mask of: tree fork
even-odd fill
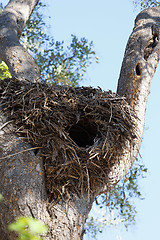
[[[95,196],[90,196],[90,200],[84,193],[83,197],[74,196],[69,196],[67,201],[60,200],[56,205],[47,205],[47,195],[45,187],[43,161],[39,155],[35,155],[33,151],[29,151],[30,146],[26,145],[10,131],[12,127],[11,123],[4,126],[6,119],[0,111],[0,151],[1,155],[0,166],[0,175],[1,179],[0,190],[6,200],[1,205],[0,214],[1,212],[1,227],[0,232],[2,239],[15,240],[14,234],[7,231],[7,227],[8,223],[20,215],[29,215],[39,219],[49,226],[49,233],[46,239],[83,239],[84,224],[89,212]],[[127,100],[134,109],[137,116],[139,118],[137,130],[141,140],[133,139],[132,142],[126,142],[126,147],[118,161],[113,164],[108,170],[108,184],[97,190],[97,195],[104,191],[108,191],[115,186],[118,181],[121,180],[133,163],[138,153],[140,147],[143,131],[145,110],[151,82],[157,65],[159,60],[159,51],[160,47],[159,40],[159,31],[160,19],[159,17],[160,7],[146,9],[137,16],[134,29],[129,39],[125,53],[117,89],[117,93],[125,96]],[[21,5],[17,6],[18,2],[14,0],[9,3],[0,17],[0,58],[6,62],[12,75],[19,80],[37,81],[39,77],[39,71],[33,60],[19,42],[18,37],[21,33],[27,19],[38,1],[19,1]],[[26,6],[27,11],[23,14],[23,6]],[[21,154],[12,156],[12,154],[21,152]],[[6,158],[9,154],[11,156]]]

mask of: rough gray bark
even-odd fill
[[[3,12],[0,16],[0,59],[4,61],[7,65],[10,71],[12,76],[20,80],[33,81],[39,81],[39,70],[33,59],[24,47],[20,44],[19,39],[23,30],[25,26],[26,22],[34,8],[38,2],[38,0],[22,0],[20,1],[10,0],[8,4]]]
[[[138,153],[141,144],[144,126],[145,114],[146,106],[148,97],[150,90],[151,81],[153,77],[157,67],[159,61],[160,51],[159,33],[160,25],[160,7],[153,8],[149,8],[141,12],[137,17],[135,21],[135,25],[132,33],[128,41],[125,52],[120,75],[118,82],[117,93],[122,96],[125,96],[128,102],[133,108],[138,119],[137,131],[139,136],[139,141],[133,139],[132,143],[126,143],[127,148],[122,154],[120,161],[121,163],[115,168],[111,171],[111,182],[112,180],[112,176],[117,175],[117,170],[118,172],[122,171],[122,176],[118,173],[116,180],[117,181],[113,180],[113,185],[117,183],[126,173],[133,163]]]
[[[157,65],[159,61],[160,47],[159,37],[160,21],[160,7],[153,8],[149,8],[143,11],[136,17],[135,24],[133,31],[130,36],[127,44],[121,69],[120,76],[118,82],[117,93],[121,96],[125,96],[127,101],[133,108],[137,117],[137,132],[139,136],[139,139],[134,139],[130,142],[126,140],[126,147],[119,158],[119,159],[108,171],[108,185],[102,187],[101,191],[108,191],[116,185],[126,174],[128,170],[132,165],[136,158],[139,152],[140,147],[142,140],[143,131],[144,127],[145,113],[148,96],[150,89],[151,81],[154,75]]]
[[[88,195],[79,198],[75,195],[68,197],[67,201],[60,200],[57,204],[48,205],[47,200],[47,196],[45,186],[43,162],[39,155],[35,156],[34,151],[28,149],[32,148],[25,144],[12,133],[12,127],[11,123],[6,124],[7,121],[1,111],[0,114],[0,175],[1,177],[0,192],[3,196],[5,200],[0,203],[0,212],[1,216],[0,231],[1,240],[5,239],[15,239],[14,233],[7,230],[7,226],[17,217],[22,215],[27,216],[31,216],[41,220],[49,226],[49,232],[46,239],[81,239],[83,235],[85,222],[92,205],[94,199],[88,199]],[[23,48],[19,42],[19,37],[23,29],[28,18],[38,1],[23,0],[19,1],[11,0],[0,17],[0,58],[6,62],[12,75],[20,80],[38,81],[39,77],[39,73],[38,69],[29,53]]]
[[[0,188],[0,193],[4,196],[4,201],[0,203],[0,214],[1,218],[0,227],[0,232],[1,240],[15,239],[14,233],[7,230],[8,224],[14,221],[16,217],[23,216],[30,216],[43,221],[49,228],[49,232],[46,239],[59,239],[63,240],[70,239],[82,239],[84,231],[84,225],[93,202],[93,197],[89,199],[87,194],[80,198],[74,194],[66,200],[61,199],[58,203],[48,204],[45,184],[43,164],[43,160],[39,155],[35,155],[30,146],[27,145],[18,138],[13,132],[13,128],[12,123],[8,122],[0,111],[0,174],[1,179]]]
[[[6,123],[7,121],[0,111],[0,176],[1,178],[0,191],[6,200],[0,204],[1,224],[0,232],[1,240],[5,239],[15,239],[15,236],[7,231],[7,225],[20,215],[29,215],[34,217],[40,219],[49,226],[49,233],[46,239],[82,239],[83,236],[84,224],[93,202],[94,196],[87,196],[79,197],[75,195],[69,196],[67,200],[62,199],[57,203],[53,205],[47,203],[47,196],[45,188],[44,172],[42,159],[39,155],[35,155],[30,146],[24,144],[12,131],[12,123]],[[134,161],[140,148],[141,139],[143,132],[145,109],[151,81],[153,77],[159,58],[159,39],[160,7],[148,9],[139,14],[136,19],[134,30],[130,37],[126,48],[117,90],[120,95],[125,95],[128,101],[133,107],[138,118],[139,118],[137,130],[139,136],[139,140],[135,139],[131,142],[126,142],[126,148],[122,153],[120,158],[108,171],[108,185],[96,190],[98,195],[103,190],[109,191],[125,174]],[[24,26],[26,21],[38,1],[32,0],[20,0],[22,1],[11,0],[7,6],[4,12],[0,17],[0,56],[7,64],[13,76],[19,79],[34,81],[40,77],[37,68],[32,59],[19,43],[18,38]],[[24,7],[28,11],[23,11]]]

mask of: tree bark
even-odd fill
[[[0,232],[1,240],[11,239],[11,240],[15,239],[15,234],[7,230],[8,224],[14,221],[18,216],[30,216],[42,220],[49,228],[48,236],[44,239],[59,239],[63,240],[70,239],[82,239],[84,231],[84,225],[92,205],[94,198],[88,198],[88,194],[85,194],[80,198],[74,194],[72,196],[68,196],[67,200],[60,199],[60,201],[56,203],[55,202],[48,204],[45,186],[45,179],[42,159],[39,155],[35,155],[31,147],[22,142],[13,132],[12,122],[7,122],[1,111],[0,124],[0,174],[1,178],[0,191],[4,198],[4,202],[0,202],[0,214],[1,218],[0,227]]]
[[[83,235],[85,222],[92,205],[95,196],[88,197],[87,193],[82,196],[71,195],[66,199],[60,199],[58,203],[50,204],[47,203],[47,195],[45,187],[45,181],[43,165],[43,160],[39,154],[35,155],[33,150],[12,132],[12,123],[7,120],[0,110],[0,178],[1,176],[0,191],[5,199],[0,205],[0,232],[1,240],[5,239],[15,239],[15,235],[7,230],[7,225],[20,215],[27,215],[40,219],[49,226],[49,232],[46,239],[82,239]],[[138,153],[140,147],[143,131],[145,110],[151,82],[159,59],[159,53],[160,45],[159,43],[160,7],[155,8],[150,8],[140,13],[137,17],[135,22],[135,26],[127,44],[117,89],[117,93],[126,98],[130,105],[134,108],[137,119],[137,131],[140,139],[134,139],[130,142],[126,140],[126,146],[117,162],[108,169],[108,184],[97,190],[97,195],[102,191],[108,191],[115,186],[118,181],[121,180],[133,163]],[[25,23],[32,11],[38,1],[32,0],[20,0],[22,1],[11,0],[0,17],[0,58],[6,62],[12,75],[18,79],[22,80],[35,81],[39,78],[39,72],[32,58],[20,44],[18,39],[25,25]]]
[[[20,44],[19,39],[27,21],[31,13],[38,2],[38,0],[24,0],[18,1],[14,0],[10,0],[8,4],[5,9],[0,16],[0,59],[4,61],[7,65],[12,76],[20,80],[24,80],[33,82],[39,81],[40,76],[39,74],[39,70],[33,59],[24,47]]]
[[[138,119],[137,122],[137,132],[139,136],[139,139],[135,139],[131,142],[126,142],[126,148],[121,157],[118,164],[110,170],[109,178],[109,182],[111,181],[110,187],[112,188],[127,172],[133,163],[139,151],[142,140],[143,131],[144,127],[145,113],[148,96],[149,95],[151,82],[157,67],[159,61],[160,51],[160,44],[159,40],[160,34],[159,30],[160,28],[160,7],[153,8],[149,8],[143,11],[136,17],[135,24],[133,31],[128,41],[126,48],[122,65],[120,75],[118,82],[117,93],[122,96],[125,96],[127,101],[133,108]],[[115,177],[111,176],[117,176],[115,181]]]
[[[139,137],[138,139],[134,139],[130,142],[126,140],[126,147],[119,158],[119,159],[108,172],[108,185],[103,187],[101,191],[108,191],[116,185],[126,174],[128,170],[134,162],[138,154],[141,145],[144,126],[146,105],[150,89],[151,82],[157,67],[159,61],[160,47],[159,37],[160,22],[160,7],[155,7],[146,9],[138,14],[135,21],[135,25],[133,31],[130,36],[127,44],[122,65],[119,79],[118,81],[117,92],[120,96],[124,96],[128,102],[133,108],[137,117],[137,128],[136,130]]]
[[[46,239],[82,239],[84,231],[84,225],[93,202],[93,198],[89,199],[87,194],[80,198],[75,195],[68,197],[67,201],[62,199],[57,204],[48,205],[47,200],[47,195],[45,187],[44,171],[43,166],[43,160],[39,155],[35,155],[33,150],[16,136],[13,132],[12,124],[5,118],[2,111],[0,111],[0,174],[1,178],[0,191],[4,198],[4,201],[0,203],[0,213],[1,217],[0,228],[0,232],[1,240],[5,239],[12,240],[16,238],[15,234],[7,230],[8,224],[14,221],[18,217],[22,215],[27,216],[31,216],[35,218],[40,219],[49,227],[49,232],[47,235]],[[39,78],[39,72],[37,67],[29,53],[23,47],[19,42],[19,38],[28,18],[38,1],[23,0],[19,1],[11,0],[0,17],[0,58],[5,61],[8,66],[11,73],[16,79],[28,81],[37,81]]]

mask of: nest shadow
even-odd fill
[[[43,157],[46,180],[46,186],[50,199],[71,192],[75,192],[80,195],[87,191],[94,192],[102,184],[106,184],[108,169],[117,161],[119,156],[125,146],[125,141],[136,137],[136,124],[137,120],[133,111],[124,98],[110,91],[103,91],[99,88],[83,87],[74,88],[63,86],[49,86],[45,84],[20,82],[14,79],[6,79],[0,82],[0,103],[1,109],[8,119],[13,121],[15,132],[24,141],[39,149],[39,154]],[[34,153],[37,154],[37,149]]]

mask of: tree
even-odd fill
[[[141,57],[140,53],[143,45],[147,45],[145,43],[145,38],[142,38],[143,39],[141,48],[138,49],[138,43],[134,48],[137,47],[137,51],[133,51],[137,54],[135,57],[132,52],[133,52],[129,51],[130,46],[128,45],[122,68],[120,79],[119,81],[118,92],[121,96],[123,93],[127,93],[125,95],[128,101],[132,106],[136,112],[137,116],[142,120],[138,127],[138,131],[140,136],[142,135],[143,128],[144,110],[147,96],[149,89],[149,85],[141,86],[140,80],[140,78],[142,83],[144,80],[146,84],[151,79],[153,75],[148,77],[147,73],[148,74],[145,70],[145,68],[144,63],[140,57]],[[123,157],[124,162],[120,162],[120,164],[116,164],[109,169],[108,178],[108,185],[106,190],[106,186],[102,186],[102,188],[97,190],[99,191],[97,192],[104,191],[108,191],[123,177],[134,160],[137,152],[139,148],[140,142],[141,141],[137,142],[137,140],[133,139],[133,140],[130,144],[127,140],[127,143],[125,151],[125,157]],[[12,76],[14,76],[19,79],[29,80],[33,80],[33,76],[35,76],[35,79],[38,79],[37,74],[37,69],[35,66],[36,72],[36,73],[31,72],[32,76],[28,79],[22,71],[27,71],[26,67],[23,67],[23,60],[25,59],[21,59],[20,63],[22,63],[21,65],[19,64],[14,64],[12,67],[13,61],[12,63],[13,59],[9,59],[8,55],[9,56],[14,56],[15,54],[9,51],[9,47],[5,46],[6,42],[3,42],[4,46],[3,50],[5,52],[1,53],[1,58],[6,62],[12,74]],[[159,54],[155,52],[154,51],[154,45],[156,45],[158,39],[158,35],[154,31],[157,31],[156,30],[151,22],[150,28],[152,25],[153,32],[152,32],[151,36],[146,36],[146,41],[147,43],[148,39],[154,43],[153,46],[148,44],[149,45],[144,47],[145,57],[146,64],[151,63],[149,62],[155,63],[152,58],[154,58],[156,54]],[[24,210],[22,209],[25,205],[23,202],[23,207],[19,205],[19,207],[23,213],[23,214],[29,210],[31,211],[33,215],[35,214],[40,213],[40,209],[39,208],[39,212],[33,206],[36,201],[37,208],[38,207],[44,207],[45,209],[45,202],[43,206],[43,204],[33,199],[32,200],[28,202],[27,197],[29,197],[30,196],[26,196],[25,200],[26,204],[26,209]],[[73,196],[69,209],[72,206],[79,202],[85,202],[87,207],[87,204],[89,209],[92,203],[92,199],[84,198],[74,199],[74,197]],[[39,156],[34,156],[34,154],[32,153],[27,152],[27,156],[25,150],[24,154],[24,158],[32,158],[33,164],[33,169],[37,167],[35,163],[40,161]],[[19,45],[17,37],[12,38],[10,34],[15,34],[15,32],[12,32],[8,35],[10,46],[12,46],[12,39],[16,39],[13,46],[18,46],[18,47],[25,55],[26,51]],[[44,187],[44,183],[43,178],[42,180],[40,176],[37,176],[37,181],[43,182],[43,183],[40,188],[41,189],[39,192],[38,188],[40,184],[36,187],[37,189],[36,193],[41,192],[42,188],[43,185]],[[46,223],[49,218],[42,214],[40,218],[44,219]],[[58,205],[63,213],[64,209],[62,208],[64,207],[62,203],[62,207],[59,202],[56,207],[56,209]],[[25,195],[25,194],[27,186],[22,186],[26,188],[22,190],[20,194]],[[32,173],[33,175],[31,179],[35,179],[36,178],[34,169]],[[12,202],[12,196],[13,195],[8,193],[10,197],[7,198]],[[141,95],[141,91],[143,92],[144,88],[146,88],[145,96],[143,95],[144,93]],[[3,143],[4,145],[6,140],[8,143],[8,139],[6,135],[6,139],[3,139]],[[33,181],[33,185],[29,184],[30,186],[34,188],[34,183],[35,185],[36,181]],[[86,216],[89,210],[85,208],[85,214]],[[10,1],[13,5],[13,10],[15,6],[14,1]],[[131,42],[131,39],[129,44],[133,45],[133,37]],[[126,91],[129,84],[132,87]],[[21,142],[19,139],[16,143],[16,145]],[[16,155],[16,158],[20,157],[21,160],[22,155],[20,156]],[[130,146],[132,150],[130,153],[129,149],[129,145]],[[54,227],[50,226],[53,230],[56,224],[52,224],[54,225]],[[81,220],[84,224],[85,219],[81,219]],[[141,77],[141,75],[143,71],[141,70],[144,70],[143,76]],[[127,56],[128,52],[130,53],[131,52],[131,55]],[[15,139],[14,133],[12,141]],[[127,162],[127,158],[132,160]],[[27,182],[28,176],[26,176],[26,184]],[[130,66],[126,65],[125,60]],[[17,72],[17,68],[20,73],[16,74]],[[145,100],[143,103],[142,95]],[[35,211],[35,213],[33,214],[33,212],[32,207]],[[2,17],[5,17],[5,11],[4,13]],[[138,16],[140,17],[144,15],[141,13],[142,14]],[[26,76],[31,73],[27,72]],[[9,9],[11,5],[8,5],[8,9]],[[10,50],[14,51],[14,47]],[[23,56],[22,52],[19,56]],[[132,61],[128,61],[130,57]],[[24,62],[24,66],[26,66],[25,60]],[[130,79],[126,78],[130,75]],[[139,21],[137,18],[137,25]],[[31,62],[33,61],[31,60],[33,59],[29,58]],[[134,95],[130,93],[133,91]],[[43,190],[45,193],[45,186]],[[75,208],[74,210],[78,210],[78,206],[77,209]],[[144,33],[142,31],[142,37]],[[9,137],[12,137],[11,133]],[[59,214],[57,213],[53,213],[57,215]],[[148,29],[144,30],[147,32]],[[16,58],[19,59],[18,55]],[[20,199],[23,199],[22,198],[20,195]],[[31,11],[33,9],[30,9],[30,13]],[[134,31],[132,36],[134,36]],[[17,63],[19,63],[20,62],[18,60]],[[43,172],[43,167],[42,169],[42,174]],[[133,50],[133,46],[132,45],[132,50]],[[134,61],[133,62],[133,58],[134,56]],[[143,105],[141,106],[142,101]],[[7,155],[7,152],[4,153]],[[23,187],[21,186],[20,190]],[[12,194],[12,189],[11,188],[11,192]],[[6,11],[8,11],[6,7]],[[33,64],[32,62],[30,66]],[[28,69],[30,68],[28,65]],[[23,70],[21,70],[21,66]],[[23,24],[22,22],[21,27]],[[30,161],[27,162],[31,162],[31,159]],[[30,195],[32,194],[27,193]],[[153,71],[150,72],[153,73]],[[23,151],[22,148],[21,151]],[[157,46],[158,48],[158,43]],[[152,52],[153,49],[153,54]],[[136,78],[136,83],[135,81]],[[12,145],[13,147],[13,142]],[[115,172],[115,177],[114,175]],[[47,215],[47,210],[46,213]],[[77,215],[78,217],[78,212]],[[82,217],[84,216],[79,216]],[[23,193],[24,190],[24,194]]]
[[[141,0],[139,1],[136,0],[132,2],[136,5],[134,6],[139,6],[139,4],[142,9],[149,7],[154,7],[159,6],[159,2],[155,0],[143,0],[145,1]]]
[[[43,21],[44,16],[41,14],[46,6],[39,2],[38,4],[32,13],[21,36],[20,41],[24,47],[28,49],[30,53],[36,61],[41,73],[41,80],[54,84],[67,85],[76,86],[85,76],[86,68],[94,59],[98,60],[99,59],[94,57],[95,53],[92,49],[92,42],[89,43],[85,38],[78,39],[77,37],[72,35],[72,40],[70,45],[64,48],[64,43],[57,41],[55,42],[53,38],[46,33],[46,25]],[[101,212],[103,211],[112,212],[114,209],[114,216],[118,219],[123,219],[122,223],[127,229],[129,225],[136,223],[136,209],[131,197],[137,197],[143,200],[138,184],[139,177],[143,177],[143,173],[147,170],[142,164],[136,161],[124,179],[123,179],[109,192],[103,194],[97,199],[96,203],[98,203],[97,208],[99,207]],[[85,232],[87,232],[94,237],[97,233],[102,231],[109,222],[104,218],[103,222],[98,223],[98,221],[90,214],[85,227]],[[4,79],[11,76],[5,63],[3,61],[0,66],[1,70],[0,75],[0,79]]]
[[[27,22],[26,21],[26,26],[20,38],[20,43],[28,50],[38,66],[41,74],[41,80],[54,84],[65,85],[69,85],[73,87],[78,86],[80,81],[84,79],[86,70],[87,67],[94,61],[98,62],[98,58],[95,56],[95,52],[93,49],[93,42],[90,42],[85,38],[78,39],[75,35],[71,35],[72,39],[70,44],[66,48],[63,43],[65,42],[55,41],[53,37],[49,36],[46,31],[47,27],[44,22],[41,8],[47,7],[39,1]],[[0,80],[12,76],[9,72],[7,66],[3,61],[0,65]],[[3,9],[3,5],[0,7]]]
[[[90,43],[84,38],[79,39],[75,36],[72,36],[71,45],[64,49],[63,42],[54,41],[54,39],[46,33],[44,34],[46,26],[43,20],[43,16],[41,13],[45,7],[40,1],[32,13],[21,36],[20,41],[24,47],[28,49],[30,53],[36,61],[41,73],[41,80],[54,84],[66,84],[75,87],[85,75],[86,68],[94,59],[95,52],[92,49],[92,42]],[[102,211],[107,208],[107,212],[113,211],[113,208],[117,219],[121,218],[126,228],[131,224],[135,223],[136,208],[132,202],[131,196],[142,198],[138,185],[139,177],[143,177],[143,174],[146,170],[142,164],[137,165],[137,161],[130,170],[124,180],[122,180],[109,192],[104,194],[98,198],[96,202]],[[101,232],[108,222],[104,217],[104,223],[99,223],[94,217],[90,216],[85,227],[85,232],[87,232],[94,237],[99,231]],[[1,70],[0,75],[0,79],[4,79],[11,76],[5,63],[3,61],[0,66]]]

